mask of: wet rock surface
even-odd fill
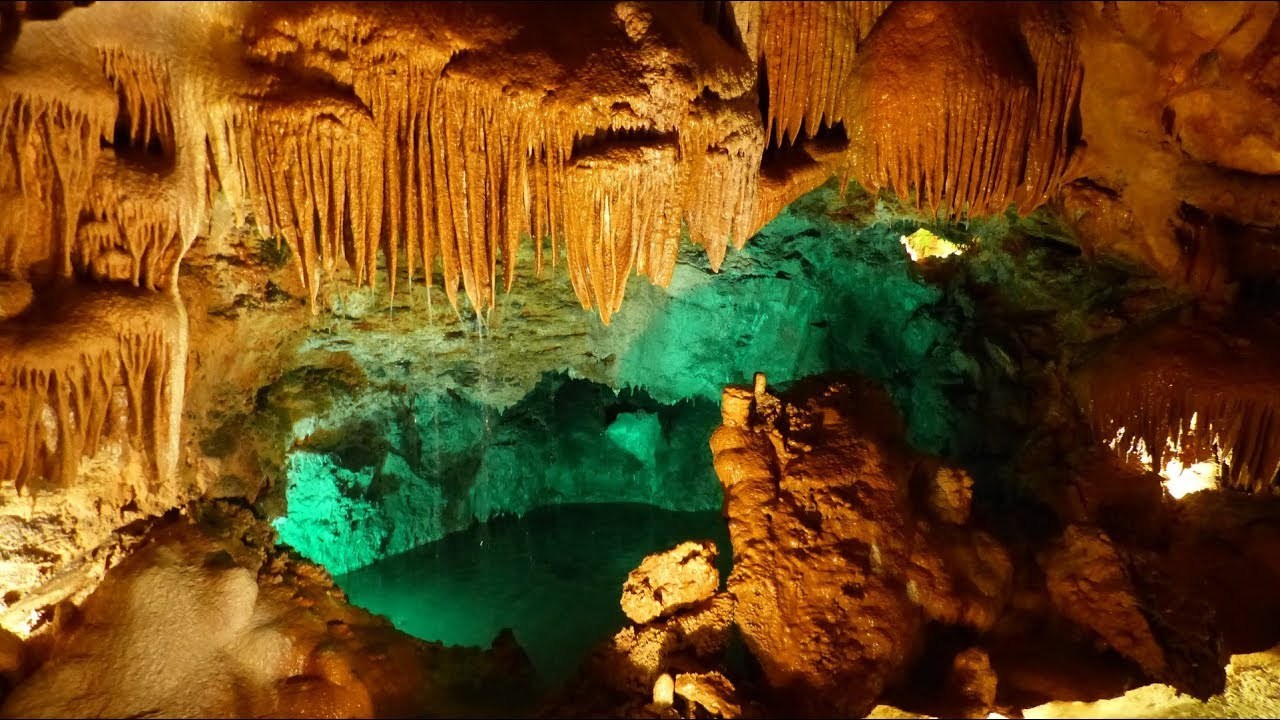
[[[149,534],[143,547],[114,569],[79,608],[66,604],[62,627],[31,665],[30,674],[5,700],[1,711],[8,716],[205,716],[354,717],[509,712],[519,704],[528,665],[517,645],[499,638],[492,650],[444,648],[408,638],[384,620],[350,606],[321,569],[274,552],[270,531],[233,505],[200,509],[198,519],[174,518]]]
[[[930,619],[989,626],[1009,592],[1009,557],[997,541],[972,536],[982,548],[964,562],[935,551],[928,524],[917,525],[909,485],[917,456],[906,446],[896,412],[881,389],[859,379],[820,379],[807,382],[780,397],[768,393],[760,376],[754,390],[727,388],[723,408],[724,423],[711,438],[717,471],[723,483],[736,562],[727,586],[738,602],[736,620],[748,648],[759,663],[777,705],[810,715],[863,715],[891,682],[901,679],[925,635],[925,624]],[[958,533],[946,544],[972,540]]]
[[[686,542],[666,552],[649,556],[629,576],[623,588],[621,603],[624,613],[635,623],[644,624],[710,598],[720,587],[719,573],[715,566],[717,551],[713,542]]]

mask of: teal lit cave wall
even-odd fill
[[[669,288],[653,288],[642,277],[632,280],[622,314],[607,328],[589,311],[574,310],[564,272],[528,282],[503,298],[482,339],[467,322],[430,328],[409,326],[384,336],[337,326],[312,347],[352,354],[372,382],[296,426],[287,462],[287,513],[275,522],[284,541],[337,574],[347,572],[495,517],[558,504],[631,502],[687,511],[718,509],[722,499],[707,443],[719,419],[719,396],[724,385],[746,383],[760,370],[774,386],[830,370],[854,370],[884,383],[905,415],[913,443],[928,451],[951,454],[960,450],[964,408],[957,404],[978,372],[963,343],[967,318],[963,297],[929,283],[907,257],[898,236],[915,228],[902,220],[877,220],[873,208],[856,219],[831,184],[797,201],[712,274],[701,251],[686,244]],[[392,357],[399,345],[427,350]]]
[[[441,538],[446,534],[499,515],[524,513],[539,506],[574,503],[641,503],[672,510],[719,510],[722,494],[713,470],[707,437],[719,418],[718,405],[700,398],[666,405],[633,388],[619,392],[598,383],[549,372],[524,399],[502,411],[451,392],[417,394],[372,414],[354,418],[324,439],[288,454],[288,513],[275,523],[283,541],[338,574]]]
[[[686,248],[670,287],[671,300],[652,319],[619,362],[618,383],[644,387],[663,401],[697,397],[717,401],[724,385],[750,383],[755,372],[765,372],[771,385],[783,385],[800,378],[832,370],[852,370],[885,384],[907,420],[914,445],[934,453],[953,451],[957,417],[948,391],[968,383],[977,368],[961,347],[964,313],[954,299],[921,277],[900,243],[900,236],[920,227],[908,221],[860,222],[839,215],[845,203],[831,183],[792,204],[750,240],[742,251],[728,255],[718,275],[711,273],[700,250]]]

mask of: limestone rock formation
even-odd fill
[[[1087,79],[1080,94],[1080,134],[1087,147],[1059,202],[1086,250],[1126,257],[1206,295],[1221,297],[1239,284],[1249,284],[1275,272],[1274,239],[1280,224],[1280,188],[1271,163],[1278,138],[1272,121],[1280,100],[1275,79],[1280,60],[1276,3],[1124,3],[1081,6],[1076,36]]]
[[[700,708],[711,716],[727,719],[741,717],[741,706],[734,702],[735,689],[731,682],[721,673],[713,671],[705,673],[681,673],[674,678],[674,693],[688,701],[692,706]]]
[[[1280,271],[1280,3],[675,2],[521,3],[274,2],[185,4],[0,1],[0,664],[6,714],[342,715],[502,712],[527,670],[509,634],[491,651],[453,651],[415,642],[347,604],[315,567],[285,558],[257,533],[284,513],[283,449],[361,455],[360,503],[338,489],[317,499],[351,568],[469,523],[559,493],[556,483],[470,488],[415,429],[392,442],[351,423],[317,424],[326,381],[362,394],[332,412],[395,404],[406,428],[426,421],[400,377],[499,396],[543,371],[518,357],[545,353],[555,370],[621,378],[625,343],[601,342],[604,324],[642,326],[663,295],[652,288],[638,318],[620,316],[632,274],[677,291],[702,282],[786,205],[834,176],[861,208],[889,228],[946,226],[968,253],[990,248],[992,231],[1080,249],[1085,262],[1177,289],[1188,311],[1146,333],[1123,307],[1103,320],[1116,344],[1083,348],[1051,322],[1011,339],[991,296],[957,293],[955,306],[934,307],[851,269],[843,285],[740,292],[779,343],[824,338],[814,354],[838,356],[900,327],[919,353],[880,359],[879,379],[914,392],[925,363],[951,367],[960,401],[1036,428],[943,461],[908,448],[897,409],[869,382],[815,380],[784,395],[730,388],[712,445],[733,538],[735,568],[722,594],[712,546],[692,542],[650,559],[630,577],[620,603],[632,622],[602,647],[583,676],[612,694],[597,711],[686,716],[751,714],[754,689],[723,662],[736,625],[763,673],[763,698],[781,713],[860,715],[928,657],[963,714],[1008,710],[995,696],[1009,686],[996,643],[1060,625],[1121,654],[1150,677],[1203,697],[1222,689],[1223,648],[1259,650],[1279,637],[1280,533],[1266,498],[1280,483],[1275,305]],[[857,237],[795,231],[735,277],[782,282],[794,266],[833,262]],[[604,423],[607,440],[632,453],[630,431],[705,450],[705,438],[646,410]],[[777,310],[821,293],[866,329],[853,337]],[[893,242],[889,258],[949,294],[969,281],[962,256],[908,266]],[[890,324],[845,297],[853,286],[871,287],[912,321]],[[367,355],[398,370],[364,373],[334,323],[387,348]],[[1211,464],[1217,488],[1182,497],[1168,475]],[[724,381],[702,371],[708,350],[678,355],[707,403]],[[913,321],[934,312],[964,316],[975,336],[937,343],[952,317]],[[437,321],[441,289],[451,314],[445,340],[408,336]],[[759,369],[747,335],[727,342],[742,374]],[[207,510],[215,497],[255,503],[256,518]],[[502,295],[531,276],[548,275],[533,303]],[[533,476],[511,442],[492,456],[521,472]],[[655,322],[659,353],[689,337]],[[385,514],[364,534],[353,531],[355,513]],[[475,414],[475,436],[495,445],[487,415]],[[1010,284],[1021,264],[981,267]],[[463,425],[434,414],[436,440]],[[953,403],[938,388],[912,408]],[[662,455],[639,452],[638,464],[662,468]],[[324,379],[281,377],[301,365]],[[1010,310],[1021,319],[1062,306]],[[291,354],[328,357],[291,366]]]
[[[928,498],[929,507],[934,517],[941,522],[957,525],[963,525],[969,520],[972,503],[973,478],[963,469],[943,466],[934,473],[932,481],[929,485]]]
[[[987,653],[980,648],[969,648],[956,655],[946,682],[948,692],[959,698],[963,706],[960,716],[972,718],[988,718],[995,707],[997,680]]]
[[[1138,664],[1150,676],[1204,700],[1220,691],[1225,681],[1225,657],[1208,608],[1187,602],[1186,589],[1166,584],[1159,564],[1140,554],[1131,555],[1118,547],[1106,534],[1095,528],[1073,525],[1067,527],[1059,541],[1049,549],[1042,560],[1048,592],[1056,608],[1069,619],[1101,638],[1106,644]]]
[[[555,716],[592,716],[610,714],[632,717],[703,717],[693,711],[697,706],[717,717],[738,717],[741,711],[732,683],[720,672],[734,622],[735,600],[730,594],[718,591],[718,572],[714,569],[715,544],[704,542],[685,542],[668,551],[649,556],[630,575],[623,588],[622,604],[638,610],[638,616],[647,619],[626,626],[592,652],[577,676],[543,712]],[[663,587],[676,589],[680,603],[661,606],[649,591]],[[656,577],[662,577],[667,583],[637,594],[638,580]],[[671,705],[677,694],[689,705],[687,714]]]
[[[494,707],[502,707],[503,693],[521,693],[520,651],[514,661],[497,652],[441,648],[409,639],[382,620],[344,604],[340,593],[314,567],[300,566],[268,550],[271,542],[241,510],[207,512],[198,524],[180,518],[153,532],[145,546],[116,568],[74,614],[67,631],[54,638],[40,667],[5,699],[2,711],[8,716],[131,716],[150,713],[172,716],[362,717],[440,712],[473,712],[487,692]]]
[[[720,580],[715,564],[717,552],[714,542],[704,541],[683,543],[667,551],[648,556],[629,576],[623,587],[621,606],[627,617],[637,624],[644,624],[710,598],[719,590]]]
[[[856,92],[849,97],[851,173],[869,188],[892,187],[903,199],[911,196],[934,213],[983,215],[998,214],[1014,203],[1023,214],[1048,200],[1065,174],[1077,140],[1071,135],[1071,120],[1077,111],[1082,69],[1065,6],[1036,4],[894,3],[884,13],[855,59],[852,75]]]
[[[724,649],[734,617],[734,599],[723,592],[710,599],[671,616],[640,625],[629,626],[619,632],[597,653],[598,659],[591,661],[615,689],[644,695],[649,693],[660,674],[685,670],[698,671],[713,663]]]
[[[1280,500],[1272,496],[1260,497],[1228,492],[1207,492],[1190,495],[1175,504],[1165,571],[1178,584],[1196,589],[1212,609],[1210,613],[1222,634],[1224,649],[1232,654],[1259,652],[1269,648],[1280,634],[1280,619],[1274,611],[1275,599],[1280,588],[1280,561],[1275,553],[1280,544]]]
[[[903,674],[929,619],[986,629],[1008,597],[1011,561],[999,543],[983,535],[960,532],[935,538],[927,525],[917,525],[909,485],[916,459],[903,441],[901,422],[884,392],[864,380],[811,381],[780,398],[768,393],[759,375],[754,392],[733,387],[724,391],[723,424],[711,438],[717,472],[723,484],[736,561],[727,586],[738,602],[735,620],[778,700],[800,713],[862,715],[869,711],[884,688]],[[967,547],[948,556],[938,546]]]
[[[1098,634],[1113,648],[1134,660],[1152,675],[1164,675],[1166,666],[1162,650],[1158,645],[1142,612],[1122,556],[1107,536],[1099,531],[1071,525],[1064,533],[1060,541],[1045,558],[1044,565],[1049,593],[1058,609],[1074,621]]]
[[[1280,367],[1280,347],[1275,340],[1276,321],[1268,317],[1243,317],[1226,324],[1202,317],[1192,322],[1171,322],[1118,343],[1083,367],[1077,375],[1078,392],[1098,439],[1117,448],[1120,452],[1146,461],[1152,470],[1161,471],[1173,460],[1184,466],[1207,462],[1220,469],[1222,484],[1255,492],[1271,492],[1280,469],[1280,432],[1273,423],[1278,407],[1276,367]]]

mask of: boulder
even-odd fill
[[[715,564],[718,554],[715,544],[709,541],[696,542],[690,541],[681,544],[667,551],[650,555],[630,574],[624,585],[621,600],[622,610],[634,623],[643,624],[706,600],[717,592],[720,580]]]

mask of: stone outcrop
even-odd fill
[[[712,542],[684,542],[672,549],[648,556],[629,576],[623,588],[622,605],[647,619],[628,625],[598,647],[585,662],[577,677],[543,711],[550,716],[592,716],[607,714],[631,717],[695,717],[695,706],[715,717],[737,717],[741,711],[732,683],[721,672],[733,625],[735,602],[730,594],[719,591],[719,576],[713,564],[718,551]],[[652,591],[665,587],[675,590],[679,603],[660,603]],[[683,697],[684,708],[673,708],[674,697]]]
[[[719,590],[720,582],[719,573],[715,566],[717,551],[714,543],[705,541],[683,543],[665,552],[651,555],[630,573],[623,589],[621,604],[623,611],[634,623],[644,624],[710,598]]]
[[[78,609],[66,603],[61,629],[46,642],[28,641],[41,654],[29,677],[7,697],[1,710],[6,716],[184,716],[369,717],[375,715],[470,714],[488,705],[491,712],[510,712],[531,672],[522,652],[516,647],[481,650],[444,648],[408,638],[382,619],[351,607],[318,567],[294,562],[270,549],[274,540],[242,510],[212,508],[195,522],[177,517],[149,535],[143,548],[109,572],[100,586]]]
[[[999,543],[982,534],[961,530],[936,536],[908,492],[913,471],[920,459],[906,446],[897,414],[884,391],[865,381],[813,379],[780,398],[769,393],[758,375],[755,389],[729,388],[724,392],[723,424],[711,437],[715,464],[724,488],[736,563],[727,586],[738,602],[736,621],[778,702],[794,711],[814,715],[864,715],[884,690],[906,670],[929,620],[986,629],[996,619],[1010,589],[1011,560]]]

